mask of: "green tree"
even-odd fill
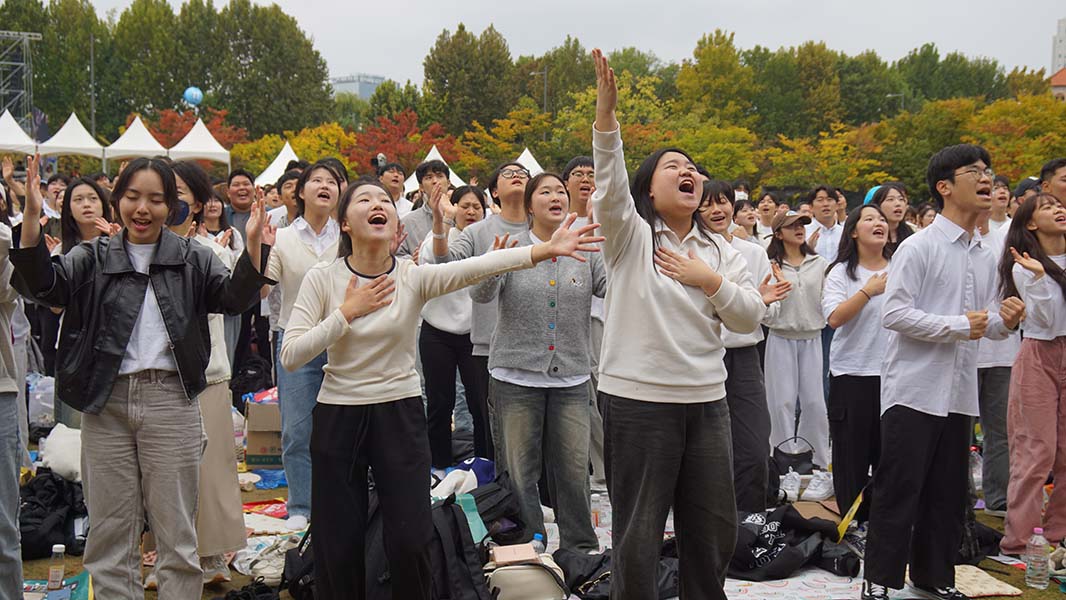
[[[913,50],[894,64],[894,69],[898,71],[917,100],[924,101],[939,98],[940,88],[938,77],[940,58],[939,52],[935,44],[927,43],[918,48]]]
[[[734,43],[734,34],[718,29],[712,34],[705,35],[698,41],[691,60],[687,60],[681,65],[677,79],[679,111],[694,113],[705,119],[714,119],[721,123],[744,124],[752,122],[750,95],[755,79],[751,68],[742,63],[740,53]]]
[[[397,115],[409,110],[417,113],[421,107],[422,97],[417,87],[408,80],[402,88],[398,83],[392,80],[386,80],[377,86],[369,101],[367,120],[374,123],[380,118],[392,119]]]
[[[491,26],[475,37],[461,22],[455,33],[443,30],[424,61],[423,110],[430,121],[439,121],[449,132],[459,135],[474,121],[486,123],[504,116],[514,102],[513,80],[514,66],[507,43],[501,34]]]
[[[986,58],[969,58],[956,51],[944,57],[937,70],[939,85],[937,99],[964,97],[982,97],[990,101],[1006,97],[1008,92],[1005,76],[997,61]]]
[[[1017,98],[1024,95],[1037,95],[1048,94],[1050,91],[1050,82],[1044,68],[1030,71],[1027,67],[1015,67],[1010,73],[1006,75],[1006,83],[1009,95],[1011,97]]]
[[[1066,103],[1055,99],[1049,94],[1031,95],[1025,94],[1016,99],[1005,99],[983,106],[965,125],[962,141],[982,145],[988,150],[993,160],[993,167],[995,171],[1008,177],[1011,182],[1017,182],[1020,178],[1038,174],[1040,168],[1049,157],[1066,156]]]
[[[907,112],[879,124],[876,129],[876,137],[883,146],[881,158],[886,170],[906,184],[912,198],[928,198],[929,194],[925,179],[928,158],[943,147],[960,143],[967,124],[978,110],[978,100],[971,98],[954,99],[927,102],[917,112]]]
[[[362,98],[357,94],[346,92],[339,92],[333,96],[333,119],[343,127],[350,130],[361,131],[365,125],[370,122],[368,118],[370,103]]]
[[[837,69],[840,81],[840,96],[843,107],[843,119],[845,123],[852,125],[875,122],[898,114],[902,101],[906,96],[904,79],[873,51],[867,51],[854,57],[841,54],[838,60]]]
[[[830,131],[833,124],[841,121],[844,114],[844,108],[841,97],[841,86],[840,77],[836,70],[839,54],[829,48],[822,42],[809,42],[798,47],[795,52],[798,76],[797,83],[803,96],[801,112],[808,127],[806,134],[810,135],[820,132]]]
[[[627,71],[637,77],[656,77],[660,79],[660,83],[656,89],[656,94],[662,102],[667,103],[676,100],[678,95],[677,80],[681,67],[678,63],[665,63],[654,54],[650,52],[646,52],[634,47],[628,47],[610,52],[608,56],[610,63],[616,72]]]
[[[817,137],[791,138],[780,136],[777,144],[765,150],[769,169],[762,180],[763,184],[778,187],[808,187],[824,183],[843,187],[850,190],[864,190],[891,178],[879,157],[881,147],[870,127],[850,129],[839,123],[833,125],[830,131],[818,133]]]
[[[180,86],[196,86],[205,92],[205,98],[201,104],[202,108],[214,107],[218,100],[215,92],[219,74],[215,68],[225,51],[225,40],[216,33],[220,25],[218,12],[211,0],[187,0],[181,7],[177,20],[178,25],[174,32],[179,59],[172,76]]]
[[[781,48],[775,51],[759,46],[743,52],[743,61],[753,72],[754,83],[751,92],[753,100],[753,111],[758,119],[754,129],[763,137],[774,138],[779,134],[794,137],[812,129],[807,123],[805,114],[796,109],[803,104],[803,95],[797,83],[799,75],[794,49]]]
[[[704,167],[717,179],[734,179],[742,177],[753,177],[758,169],[759,158],[756,135],[748,129],[733,125],[719,125],[688,114],[668,120],[668,128],[676,134],[673,143],[689,152],[695,161]]]
[[[544,106],[544,69],[547,68],[547,112],[553,114],[571,102],[570,95],[584,89],[590,80],[594,80],[594,68],[589,51],[575,38],[567,36],[562,45],[553,48],[540,57],[523,56],[516,60],[513,72],[517,96],[527,96],[535,100],[543,112]]]
[[[219,14],[219,31],[215,34],[222,41],[223,51],[216,68],[216,94],[219,107],[229,110],[231,123],[246,128],[251,136],[259,136],[269,131],[300,130],[329,120],[333,107],[326,63],[292,17],[286,14],[275,4],[260,6],[252,4],[250,0],[232,0]]]
[[[177,17],[166,0],[134,0],[119,17],[114,32],[114,49],[116,64],[111,66],[120,68],[120,98],[124,105],[131,110],[148,112],[176,107],[180,101],[184,86],[172,76],[179,65],[177,39],[174,34],[177,24]]]

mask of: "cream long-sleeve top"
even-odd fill
[[[822,292],[828,266],[826,260],[817,254],[808,254],[798,268],[784,261],[780,265],[784,278],[792,283],[792,289],[787,298],[779,302],[780,308],[776,314],[768,315],[765,323],[775,335],[788,339],[800,340],[813,339],[819,336],[826,323],[822,311]]]
[[[291,371],[305,364],[323,351],[327,351],[327,362],[317,402],[336,405],[369,405],[419,396],[421,392],[420,381],[415,368],[416,329],[422,309],[427,300],[461,289],[490,276],[533,266],[531,246],[498,251],[474,258],[438,265],[416,265],[408,259],[396,259],[388,275],[396,282],[391,304],[381,309],[348,322],[340,311],[349,282],[354,274],[362,285],[367,285],[372,278],[353,272],[344,258],[316,265],[307,272],[289,318],[280,354],[282,365]]]
[[[291,225],[277,231],[275,243],[269,255],[265,275],[278,283],[281,293],[281,303],[277,321],[278,328],[285,330],[304,277],[313,266],[321,262],[328,262],[336,257],[340,232],[336,222],[331,219],[322,234],[331,234],[332,242],[325,240],[319,253],[302,234],[296,222]],[[315,235],[308,225],[305,229]],[[303,218],[297,218],[298,223]]]
[[[211,346],[209,362],[205,372],[206,384],[212,385],[226,381],[231,378],[231,368],[227,350],[224,327],[225,316],[221,314],[208,314],[209,337]],[[217,243],[213,236],[207,236],[197,235],[194,240],[211,249],[215,254],[228,269],[232,270],[235,262],[230,249]]]
[[[619,130],[604,132],[593,130],[593,155],[596,166],[596,190],[592,196],[595,218],[602,225],[598,232],[606,237],[602,250],[608,276],[605,329],[600,367],[599,390],[612,395],[640,401],[686,404],[724,399],[726,374],[721,328],[723,324],[738,333],[754,332],[766,310],[741,254],[717,236],[704,236],[695,227],[681,240],[660,222],[655,233],[636,211],[630,189]],[[724,277],[719,290],[711,297],[696,287],[686,286],[658,272],[653,262],[652,236],[657,235],[659,244],[686,257],[690,250]]]
[[[1030,271],[1016,264],[1013,268],[1012,275],[1016,286],[1026,307],[1027,316],[1020,326],[1026,337],[1037,340],[1050,341],[1066,335],[1066,298],[1060,285],[1053,278],[1046,274],[1037,279]],[[1066,267],[1066,255],[1057,255],[1048,257],[1061,268]]]
[[[743,256],[754,285],[759,286],[767,275],[771,275],[772,269],[766,251],[760,244],[733,236],[729,244]],[[744,334],[738,334],[727,328],[723,328],[722,336],[725,347],[729,349],[754,346],[765,338],[761,327],[757,327],[753,332]],[[781,302],[775,302],[766,307],[764,320],[774,318],[780,310]]]

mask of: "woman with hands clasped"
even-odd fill
[[[594,244],[604,238],[588,236],[596,223],[572,231],[567,225],[556,230],[549,241],[529,247],[507,249],[444,265],[420,265],[394,256],[398,215],[389,191],[378,182],[357,182],[348,187],[339,200],[337,218],[341,231],[337,260],[312,267],[306,275],[289,318],[280,354],[283,367],[293,371],[326,350],[325,374],[312,419],[312,511],[316,521],[327,525],[316,529],[312,541],[315,556],[316,594],[325,599],[364,598],[366,586],[365,559],[368,467],[372,467],[384,523],[385,547],[391,571],[404,576],[392,578],[393,594],[396,598],[429,600],[432,582],[427,547],[433,531],[430,515],[429,492],[430,455],[419,378],[415,369],[416,324],[426,301],[504,272],[527,268],[545,260],[597,251]],[[446,235],[440,194],[430,198],[434,234]]]
[[[661,149],[644,160],[630,187],[615,110],[618,101],[615,76],[601,50],[592,51],[597,75],[597,104],[592,136],[596,183],[592,202],[604,236],[603,257],[609,274],[603,352],[600,365],[599,391],[604,402],[607,475],[613,510],[614,543],[611,598],[654,598],[657,593],[657,566],[667,515],[672,506],[680,556],[681,595],[686,598],[725,598],[722,587],[735,542],[737,525],[732,473],[729,410],[726,401],[726,373],[721,327],[743,334],[753,332],[767,310],[740,254],[708,231],[698,214],[703,180],[691,158],[680,149]]]
[[[532,269],[505,274],[485,280],[470,290],[472,301],[483,304],[498,298],[498,322],[491,342],[489,359],[490,395],[496,399],[495,410],[499,441],[497,458],[511,474],[525,523],[535,532],[545,534],[538,484],[545,464],[559,523],[560,547],[582,552],[600,549],[591,520],[588,473],[590,436],[591,368],[591,313],[593,296],[602,297],[606,291],[606,273],[600,254],[547,260]],[[518,234],[515,242],[520,246],[542,243],[561,227],[573,225],[574,217],[568,216],[570,201],[568,191],[560,176],[546,172],[533,177],[525,186],[524,205],[531,222],[529,231]]]
[[[828,408],[835,496],[842,511],[847,511],[868,483],[871,470],[876,472],[880,450],[880,373],[889,334],[881,324],[883,298],[889,270],[891,251],[888,247],[890,225],[879,207],[870,203],[853,210],[844,222],[837,258],[827,271],[821,302],[822,312],[835,333],[829,349],[830,382]],[[868,489],[855,522],[867,522],[870,493]]]
[[[1008,509],[1001,549],[1004,554],[1022,554],[1034,527],[1044,527],[1046,538],[1054,543],[1061,542],[1066,535],[1066,486],[1057,485],[1043,512],[1043,487],[1050,471],[1058,482],[1066,481],[1066,387],[1062,375],[1066,352],[1066,208],[1053,194],[1041,193],[1023,202],[1017,209],[1008,229],[1005,252],[999,266],[1001,296],[1005,299],[1020,295],[1026,307],[1026,318],[1021,326],[1024,338],[1011,372],[1007,418],[1010,459],[1010,476],[1007,493]]]
[[[21,294],[41,304],[66,309],[57,349],[57,398],[82,412],[82,462],[91,532],[83,558],[99,597],[122,600],[141,598],[139,542],[146,513],[159,545],[157,568],[161,598],[185,599],[199,597],[203,584],[194,523],[203,440],[200,408],[194,399],[205,389],[209,350],[207,313],[239,314],[258,300],[258,289],[269,281],[260,274],[259,228],[266,219],[262,204],[254,204],[248,226],[250,246],[231,273],[210,249],[165,229],[178,203],[174,171],[161,160],[134,159],[116,180],[112,197],[125,228],[116,236],[101,236],[50,262],[41,231],[42,198],[39,191],[38,156],[31,160],[20,249],[10,252],[15,269],[13,283]]]

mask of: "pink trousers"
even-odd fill
[[[1007,554],[1022,554],[1025,550],[1027,541],[1036,527],[1043,527],[1046,540],[1055,544],[1066,538],[1066,336],[1050,341],[1024,339],[1014,365],[1010,383],[1007,421],[1010,459],[1010,477],[1007,496],[1008,513],[1001,551]],[[1044,513],[1042,490],[1050,473],[1054,473],[1056,485]]]

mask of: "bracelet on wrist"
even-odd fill
[[[866,296],[867,300],[872,300],[872,298],[869,293],[868,293],[863,289],[860,288],[859,292]]]
[[[433,239],[442,240],[447,238],[448,234],[446,233],[438,233],[434,232],[432,235]]]
[[[454,227],[456,223],[454,219],[449,219],[447,218],[443,220],[444,224],[450,227]]]

